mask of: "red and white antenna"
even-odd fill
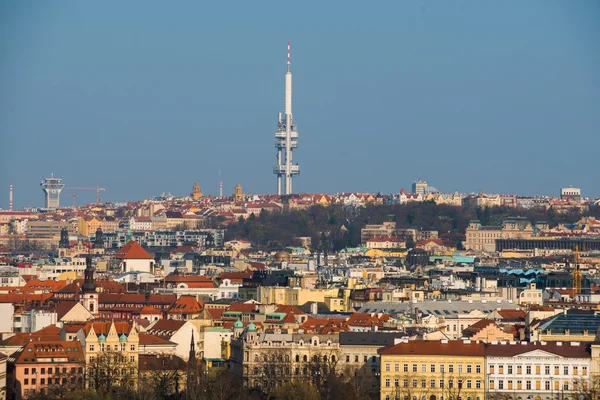
[[[13,210],[13,186],[14,185],[10,184],[9,189],[9,211],[12,212]]]
[[[289,73],[290,69],[290,62],[291,58],[290,53],[290,41],[288,41],[287,52],[287,70]]]

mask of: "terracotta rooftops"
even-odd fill
[[[152,260],[153,258],[138,242],[134,241],[130,241],[122,248],[119,251],[114,258],[121,259],[148,259]]]
[[[427,355],[433,355],[476,356],[484,357],[485,353],[485,344],[481,342],[454,340],[443,340],[441,341],[410,341],[401,343],[378,350],[379,355]]]

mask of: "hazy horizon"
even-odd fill
[[[40,181],[52,173],[69,186],[100,186],[109,189],[100,196],[106,201],[140,200],[165,192],[184,197],[198,181],[204,194],[218,194],[220,170],[227,196],[239,182],[247,193],[276,193],[274,138],[277,113],[282,111],[287,40],[292,44],[293,108],[300,143],[294,157],[302,173],[293,179],[296,193],[378,192],[395,194],[420,177],[443,192],[477,192],[557,196],[561,187],[580,187],[585,197],[600,197],[595,159],[600,145],[600,44],[600,2],[538,1],[522,2],[428,1],[375,3],[353,2],[254,3],[242,2],[206,4],[186,1],[170,4],[149,1],[86,3],[72,1],[34,4],[11,2],[0,4],[0,138],[4,151],[0,159],[0,207],[8,208],[8,185],[14,184],[15,207],[43,205]],[[78,192],[77,204],[93,202],[95,191]],[[61,205],[71,205],[70,197],[62,196]]]

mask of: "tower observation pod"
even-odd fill
[[[56,178],[52,174],[50,178],[45,178],[40,184],[41,187],[45,195],[45,208],[52,210],[59,208],[60,204],[60,195],[65,185],[62,183],[62,179]]]
[[[275,134],[275,145],[277,152],[276,158],[277,163],[273,170],[274,173],[277,177],[277,195],[293,194],[293,176],[299,174],[300,170],[299,166],[293,164],[293,152],[298,146],[298,133],[292,115],[292,77],[290,61],[290,42],[288,42],[287,65],[287,70],[285,76],[285,114],[279,113],[278,118],[277,130]]]

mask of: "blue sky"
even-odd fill
[[[293,188],[300,192],[380,191],[397,192],[420,176],[443,191],[557,194],[560,187],[570,185],[582,187],[584,195],[599,196],[597,156],[600,145],[600,3],[593,1],[414,1],[198,2],[118,1],[4,2],[0,5],[0,164],[0,206],[7,208],[8,184],[14,184],[16,206],[43,204],[39,180],[53,173],[72,186],[105,186],[104,200],[135,200],[166,192],[185,196],[197,180],[205,193],[216,194],[221,170],[226,194],[239,182],[246,192],[275,192],[273,136],[278,112],[282,110],[287,41],[291,39],[294,80],[294,114],[301,137],[295,159],[303,169]],[[83,192],[77,202],[93,201],[94,192]]]

